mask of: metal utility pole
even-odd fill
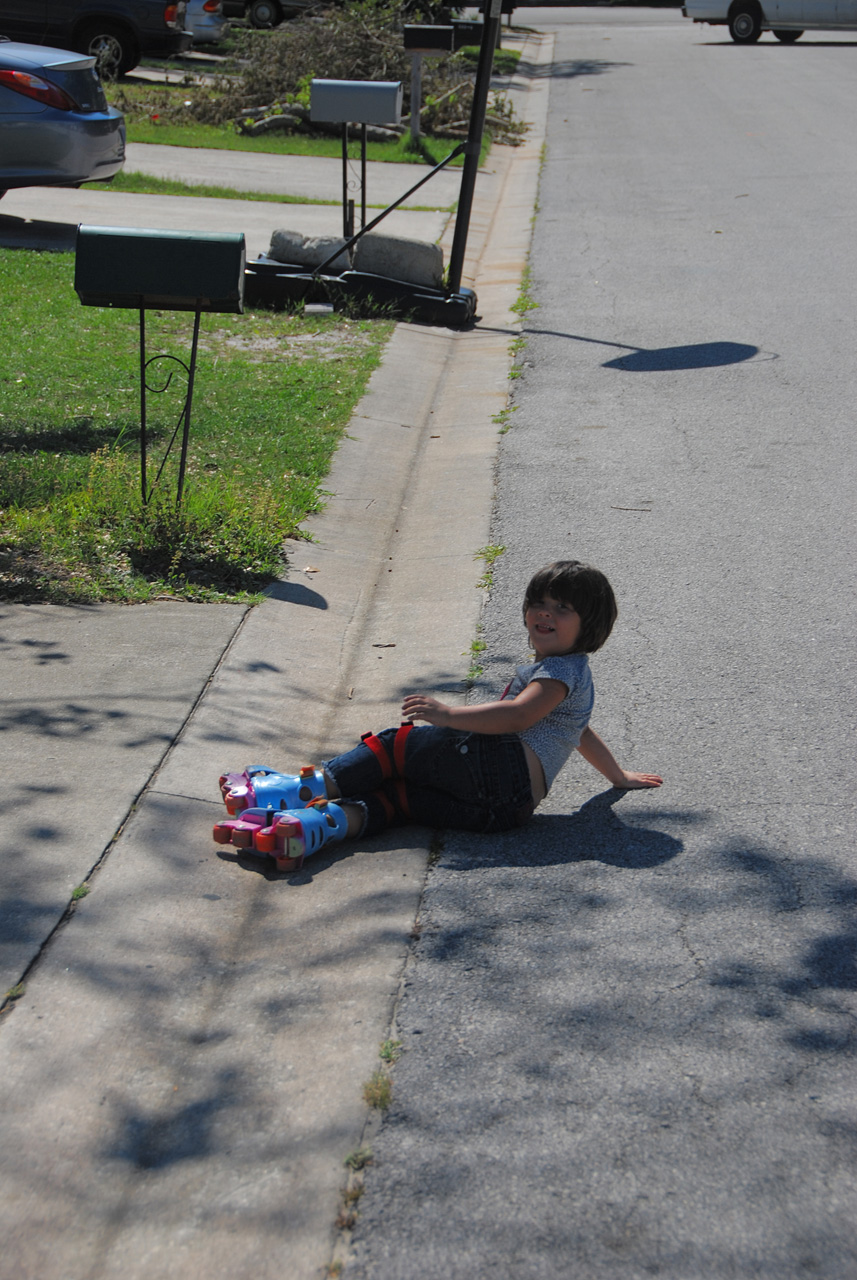
[[[479,165],[493,62],[501,22],[502,0],[484,0],[482,38],[467,141],[464,146],[464,159],[461,188],[448,273],[448,292],[454,294],[460,291],[465,252],[476,179]]]

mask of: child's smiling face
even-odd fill
[[[532,602],[525,611],[524,619],[532,647],[538,658],[568,654],[573,650],[580,634],[582,620],[572,605],[547,595],[542,600]]]

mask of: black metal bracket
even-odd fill
[[[180,431],[182,432],[176,496],[176,507],[181,506],[186,471],[191,419],[191,413],[197,357],[201,314],[199,307],[195,312],[191,353],[189,365],[176,356],[162,353],[147,359],[146,352],[145,307],[139,309],[140,355],[140,440],[141,494],[143,506],[147,505],[159,483]],[[169,389],[176,371],[171,367],[161,385],[155,385],[149,381],[149,370],[162,361],[173,362],[187,375],[187,389],[181,412],[165,451],[153,483],[149,487],[147,477],[148,451],[147,406],[147,391],[156,394],[163,394]]]

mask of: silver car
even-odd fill
[[[229,25],[228,20],[224,17],[222,9],[222,0],[188,0],[184,27],[193,34],[194,44],[217,42],[222,39]]]
[[[0,40],[0,194],[11,188],[41,185],[75,186],[87,181],[111,179],[125,164],[125,127],[123,114],[108,105],[95,67],[96,58],[65,50]]]

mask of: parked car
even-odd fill
[[[314,0],[223,0],[223,12],[226,17],[246,20],[254,27],[264,29],[275,27],[288,18],[297,17],[313,6]]]
[[[76,50],[97,57],[99,74],[112,77],[131,70],[144,55],[162,57],[178,54],[191,45],[192,35],[185,30],[186,0],[55,0],[0,0],[0,34],[16,40]]]
[[[784,43],[792,43],[799,39],[805,30],[850,31],[857,30],[857,0],[685,0],[682,13],[695,22],[728,25],[733,41],[742,44],[756,43],[763,31],[770,30],[778,40]]]
[[[187,0],[187,8],[184,27],[192,33],[194,44],[219,42],[230,25],[222,11],[222,0]]]
[[[93,56],[82,57],[78,52],[0,40],[0,196],[11,188],[45,185],[74,186],[87,181],[111,179],[121,168],[125,157],[125,126],[122,114],[107,104]]]

